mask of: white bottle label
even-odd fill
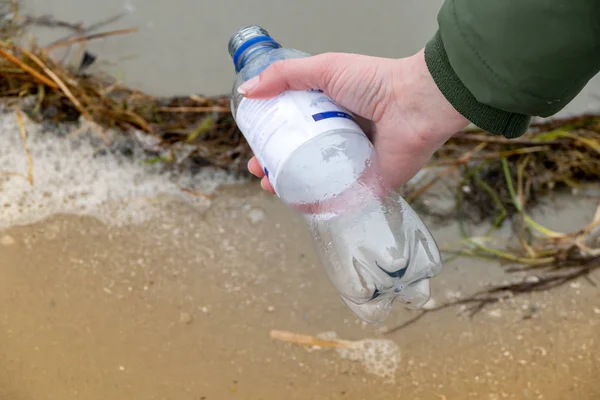
[[[276,189],[278,173],[282,165],[292,152],[307,141],[320,134],[331,130],[342,129],[354,130],[363,133],[349,112],[335,103],[320,91],[311,90],[309,91],[288,91],[268,100],[242,99],[237,110],[236,119],[238,126],[264,169],[272,185]]]

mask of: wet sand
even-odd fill
[[[332,291],[318,265],[306,233],[296,217],[253,185],[220,190],[209,211],[197,212],[178,201],[164,200],[162,216],[138,226],[110,227],[90,217],[60,216],[4,232],[0,258],[0,333],[1,397],[8,399],[282,399],[379,399],[502,399],[597,399],[600,387],[596,380],[600,365],[600,297],[597,289],[582,281],[561,290],[492,307],[473,320],[459,317],[456,309],[435,314],[397,333],[382,336],[381,327],[364,325],[355,319]],[[383,376],[367,372],[362,362],[343,359],[335,350],[306,351],[303,347],[272,341],[268,335],[272,328],[313,335],[334,330],[344,340],[394,340],[401,354],[396,370],[379,371]],[[440,300],[456,291],[469,292],[499,272],[495,266],[463,261],[456,265],[450,264],[434,285],[434,297]],[[397,324],[410,316],[408,312],[398,308],[385,326]],[[266,219],[252,223],[262,209]]]
[[[64,206],[40,218],[25,205],[21,210],[4,206],[1,218],[21,221],[0,231],[0,399],[205,399],[448,399],[598,399],[600,390],[596,377],[600,371],[600,292],[584,279],[552,292],[519,298],[487,309],[472,320],[460,315],[458,308],[432,314],[401,331],[387,335],[382,332],[415,315],[398,306],[384,326],[367,325],[357,320],[332,290],[319,265],[310,238],[300,219],[277,200],[261,191],[255,182],[203,187],[213,197],[193,200],[173,190],[167,183],[184,184],[149,170],[135,179],[146,184],[147,191],[115,192],[120,183],[105,179],[107,196],[90,195],[88,210],[69,206],[67,191]],[[433,281],[433,297],[438,304],[459,294],[467,295],[489,284],[509,279],[495,263],[461,259],[445,265],[444,273]],[[56,182],[44,178],[44,171],[67,165],[63,159],[85,159],[85,145],[44,159],[42,134],[28,126],[38,182],[33,189],[18,185],[19,177],[2,177],[2,191],[16,199],[15,193],[49,191]],[[312,335],[333,332],[345,340],[372,340],[369,351],[345,354],[334,349],[311,349],[272,340],[268,334],[274,329]],[[592,217],[595,200],[569,197],[556,204],[557,215],[540,219],[553,229],[576,229]],[[456,239],[457,227],[431,227],[440,247]],[[113,165],[105,155],[105,162],[115,168],[113,176],[127,177],[125,170],[141,168],[136,160]],[[14,150],[12,162],[21,171],[25,156]],[[93,187],[90,170],[74,175]],[[4,133],[18,135],[13,124],[5,121]],[[199,177],[217,184],[220,178]],[[123,209],[123,204],[139,205]]]

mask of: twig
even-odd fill
[[[440,311],[450,307],[462,305],[471,305],[466,310],[471,318],[489,305],[521,295],[533,292],[540,292],[559,287],[564,285],[578,278],[587,276],[593,271],[600,268],[600,256],[587,261],[580,266],[569,271],[561,272],[541,278],[536,281],[524,281],[516,283],[498,286],[491,289],[478,292],[469,297],[445,303],[431,309],[423,310],[417,315],[401,324],[385,331],[384,334],[390,334],[403,329],[417,322],[428,314]]]
[[[564,132],[560,136],[568,137],[578,142],[587,146],[591,149],[600,154],[600,144],[595,142],[594,141],[584,137],[568,132]]]
[[[470,245],[496,257],[510,261],[528,265],[545,264],[555,261],[555,257],[539,258],[530,258],[522,257],[489,247],[483,245],[479,243],[472,239],[465,239],[466,243],[470,244]]]
[[[90,41],[91,40],[116,35],[129,34],[127,33],[137,32],[138,28],[129,28],[127,29],[123,29],[94,34],[67,40],[45,47],[45,51],[50,51],[73,44]]]
[[[542,146],[528,147],[511,150],[503,151],[495,153],[488,153],[470,157],[468,161],[475,161],[492,160],[504,158],[512,156],[540,152],[544,152],[552,149],[548,146],[544,145]],[[450,166],[454,165],[457,161],[442,161],[435,163],[431,164],[432,167]]]
[[[162,112],[179,113],[194,113],[215,112],[230,112],[230,107],[210,106],[208,107],[158,107],[158,111]]]
[[[42,27],[51,28],[66,28],[75,31],[79,31],[82,29],[81,24],[75,24],[67,22],[54,19],[55,18],[51,16],[46,15],[38,17],[28,16],[24,16],[24,20],[23,25],[25,26],[30,25],[34,25]]]
[[[521,213],[523,218],[526,223],[534,229],[543,234],[549,237],[557,238],[564,237],[565,235],[549,230],[551,229],[546,228],[534,221],[527,215],[525,213],[522,206],[517,197],[513,184],[508,165],[507,158],[501,158],[502,165],[507,185],[508,190],[510,194],[513,204],[519,213]]]
[[[488,143],[480,143],[480,144],[466,153],[458,159],[451,162],[449,167],[441,171],[433,178],[429,182],[418,189],[413,193],[408,196],[406,200],[410,203],[432,187],[437,181],[444,177],[448,175],[457,167],[469,161],[473,155],[484,148]]]
[[[82,35],[93,31],[100,28],[100,27],[105,26],[120,19],[124,17],[128,13],[121,13],[107,19],[94,24],[86,28],[79,27],[79,29],[73,25],[70,26],[78,33],[66,36],[48,44],[46,47],[51,47],[55,45],[71,38],[77,35]]]
[[[28,177],[20,173],[11,171],[0,171],[0,176],[17,176],[22,178],[26,180],[28,180]]]
[[[79,101],[73,94],[65,83],[50,69],[35,55],[27,50],[23,49],[22,50],[24,53],[43,69],[46,74],[51,77],[58,86],[83,116],[90,121],[94,121],[91,116]]]
[[[4,49],[5,48],[0,47],[0,54],[9,61],[19,67],[23,70],[30,74],[36,81],[52,88],[56,88],[58,87],[56,83],[44,76],[34,69],[26,64],[22,61],[9,52]]]
[[[313,336],[284,331],[272,330],[269,335],[273,339],[289,343],[307,346],[313,346],[335,348],[355,348],[360,346],[360,342],[355,342],[343,340],[324,340]]]
[[[194,196],[198,197],[202,197],[208,199],[212,198],[215,196],[213,194],[209,194],[203,193],[186,188],[181,188],[180,190],[183,192],[188,193]]]
[[[27,136],[22,117],[21,112],[17,109],[16,116],[19,125],[21,137],[28,160],[28,168],[27,179],[32,186],[34,185],[33,168],[33,161],[27,142]]]
[[[475,183],[481,186],[488,194],[500,210],[499,215],[495,219],[493,225],[495,227],[499,227],[504,220],[507,214],[506,208],[503,204],[495,191],[484,181],[477,177],[474,178]]]

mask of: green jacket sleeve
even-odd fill
[[[600,69],[600,0],[446,0],[438,15],[439,30],[425,47],[425,57],[430,72],[439,88],[452,105],[464,116],[481,129],[511,138],[518,137],[526,131],[533,116],[548,117],[558,112],[576,97],[588,82]]]

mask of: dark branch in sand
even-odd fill
[[[534,281],[527,280],[520,282],[498,286],[478,292],[469,297],[445,303],[439,306],[429,309],[419,311],[417,315],[407,321],[384,332],[386,334],[391,334],[406,328],[414,324],[429,314],[437,312],[451,307],[460,306],[466,306],[464,312],[471,318],[481,311],[487,306],[526,294],[537,292],[542,292],[557,288],[582,277],[589,279],[589,275],[592,271],[600,269],[600,257],[595,258],[587,261],[582,265],[546,275],[540,278],[536,276]]]

